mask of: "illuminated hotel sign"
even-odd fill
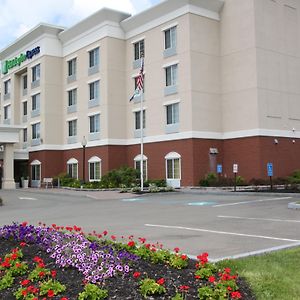
[[[3,74],[7,74],[9,70],[10,69],[16,66],[20,66],[24,61],[28,59],[32,59],[32,57],[40,53],[40,48],[39,46],[31,50],[26,51],[26,53],[22,53],[18,56],[12,59],[4,61],[4,62],[2,65],[2,72]]]

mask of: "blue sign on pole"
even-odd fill
[[[267,172],[269,177],[273,176],[273,163],[267,163]]]
[[[217,173],[220,174],[222,173],[222,166],[223,165],[219,164],[217,166]]]

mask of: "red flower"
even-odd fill
[[[43,261],[40,257],[36,256],[33,258],[34,263],[35,262],[39,262]]]
[[[178,253],[180,249],[177,247],[174,248],[175,253]]]
[[[116,236],[112,235],[111,234],[111,238],[114,242],[116,240]]]
[[[48,290],[47,295],[49,297],[53,297],[54,295],[54,291],[52,290]]]
[[[165,279],[163,278],[159,278],[161,279],[157,280],[157,282],[159,285],[163,285],[165,283]]]
[[[59,300],[68,300],[68,298],[64,297]]]
[[[28,224],[28,223],[29,222],[25,221],[20,224],[24,227]]]
[[[134,247],[135,246],[135,242],[133,241],[129,241],[127,245],[130,247]]]
[[[22,247],[26,246],[27,244],[25,242],[21,242],[20,245]]]
[[[201,276],[199,275],[195,275],[195,279],[201,279]]]
[[[40,271],[42,272],[39,272],[38,276],[39,274],[39,277],[44,277],[45,276],[45,272],[44,271]]]
[[[181,257],[182,260],[187,260],[188,257],[186,256],[188,255],[182,254]]]
[[[231,293],[231,297],[234,299],[241,299],[242,297],[240,293],[241,292],[235,291]]]
[[[105,236],[109,233],[106,231],[107,230],[103,231],[103,235]]]
[[[23,265],[20,263],[16,263],[15,267],[16,265],[16,268],[19,268]]]
[[[208,279],[208,280],[210,283],[214,283],[215,281],[215,277],[214,276],[210,276]]]
[[[28,285],[30,282],[30,280],[26,279],[22,281],[21,280],[21,285],[24,286]]]
[[[186,285],[183,285],[179,287],[179,290],[182,291],[188,291],[190,287]]]
[[[133,275],[134,278],[136,278],[140,277],[141,273],[139,272],[134,272]]]
[[[57,274],[55,270],[51,270],[51,274],[52,278],[55,278]]]
[[[144,244],[146,242],[146,238],[139,238],[139,241]]]
[[[231,270],[230,268],[226,268],[225,267],[224,272],[230,274]]]
[[[38,267],[42,268],[46,267],[45,266],[44,262],[39,262],[38,265]]]
[[[231,291],[232,289],[229,285],[227,288],[228,291]]]
[[[28,292],[26,291],[28,290],[23,290],[22,293],[23,296],[26,296]]]

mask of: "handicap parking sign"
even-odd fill
[[[217,173],[220,174],[222,173],[222,166],[223,165],[219,164],[217,166]]]
[[[267,172],[269,177],[273,176],[273,164],[271,163],[267,163]]]

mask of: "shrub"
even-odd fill
[[[117,188],[121,186],[131,187],[137,183],[139,175],[139,173],[136,169],[128,167],[120,167],[122,168],[112,170],[102,177],[100,185],[104,188]]]
[[[165,179],[151,179],[150,181],[150,179],[144,182],[144,184],[145,187],[150,187],[148,186],[153,185],[157,187],[165,187],[167,186],[166,181]]]
[[[256,185],[254,186],[263,185],[269,185],[269,183],[270,183],[268,179],[256,178],[252,178],[249,182],[250,185]]]
[[[218,179],[216,174],[214,173],[208,173],[205,177],[205,178],[200,180],[199,185],[202,186],[208,186],[206,187],[212,186],[216,186],[217,184]]]
[[[291,174],[292,175],[288,177],[288,182],[291,184],[300,184],[300,170],[296,170]]]

